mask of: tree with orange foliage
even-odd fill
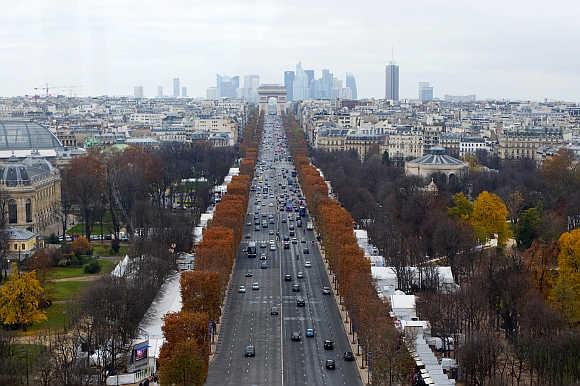
[[[83,236],[79,236],[74,239],[71,245],[71,248],[73,252],[77,257],[81,255],[87,255],[91,253],[91,248],[89,240],[87,238]]]
[[[165,343],[160,350],[159,361],[159,368],[160,384],[167,385],[202,386],[207,378],[208,364],[207,358],[203,354],[203,350],[201,350],[195,340],[188,340],[171,343]]]
[[[182,273],[180,281],[181,283],[181,292],[184,310],[196,312],[205,312],[211,320],[218,320],[221,312],[220,308],[222,300],[222,293],[220,275],[216,272],[200,271],[196,270]]]
[[[209,349],[209,334],[208,325],[209,319],[207,313],[194,312],[183,310],[177,313],[167,313],[163,319],[164,324],[162,328],[166,341],[172,344],[183,341],[194,340],[201,349],[207,354]]]

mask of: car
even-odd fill
[[[274,235],[274,230],[270,229],[272,230],[269,230],[269,233],[268,231],[269,235]]]
[[[297,244],[298,242],[297,238],[293,237],[291,241],[293,245],[294,244]]]
[[[252,277],[253,275],[253,273],[249,271],[247,271],[245,275],[245,277]]]
[[[309,261],[305,261],[304,266],[307,268],[311,268],[312,266],[311,262]]]
[[[268,264],[266,262],[262,262],[260,266],[261,269],[266,269],[268,268]]]
[[[260,286],[259,288],[259,284],[258,282],[254,282],[252,285],[252,290],[259,290]]]
[[[270,244],[270,248],[269,246],[270,251],[275,251],[276,249],[276,248],[275,244]]]
[[[292,292],[300,292],[300,285],[298,284],[293,284],[292,287]]]
[[[251,235],[250,234],[246,234],[245,237],[245,239],[250,239],[251,237]]]
[[[271,201],[268,205],[269,207],[273,207],[273,203]]]
[[[283,244],[283,248],[286,249],[290,249],[290,242],[288,241],[284,241]]]
[[[345,351],[343,355],[343,359],[346,361],[354,361],[355,359],[353,352],[349,351]]]
[[[306,239],[302,239],[301,242],[302,243],[304,244],[308,241]]]
[[[271,309],[271,315],[278,315],[279,313],[279,311],[277,307],[276,306],[272,306]]]
[[[328,359],[325,361],[325,365],[326,369],[330,370],[334,370],[336,367],[335,360],[332,359]]]
[[[304,278],[304,273],[301,271],[300,270],[297,274],[297,278],[300,279]]]
[[[252,221],[248,221],[246,224],[247,226],[251,226],[252,225]]]
[[[266,248],[267,246],[267,244],[265,240],[262,240],[260,243],[260,248]]]
[[[315,330],[312,328],[307,328],[305,334],[306,337],[314,337],[315,335]]]
[[[252,345],[247,345],[245,348],[244,353],[245,357],[255,357],[255,347]]]
[[[325,340],[324,341],[324,349],[327,350],[333,350],[334,348],[334,341],[329,339]]]
[[[291,340],[294,341],[301,341],[301,336],[299,332],[292,332],[291,336]]]
[[[244,285],[240,285],[238,291],[238,293],[245,293],[246,291],[246,289]]]
[[[295,237],[295,232],[294,230],[290,230],[289,232],[289,236],[294,237]]]
[[[291,231],[295,230],[295,228],[292,224],[291,226],[290,224],[289,229]]]
[[[323,287],[322,288],[322,293],[325,295],[330,295],[331,293],[331,289],[329,287],[325,286]]]
[[[305,307],[305,302],[304,298],[300,297],[296,298],[296,303],[297,307]]]
[[[267,255],[264,253],[263,252],[260,256],[260,260],[267,260]]]
[[[302,227],[302,222],[299,218],[299,220],[297,220],[296,225],[298,227]]]
[[[287,219],[286,218],[282,218],[281,221],[283,223],[287,223]]]
[[[292,281],[292,276],[289,274],[285,274],[284,276],[284,280],[287,281]]]
[[[303,254],[309,254],[309,249],[308,248],[304,248],[303,250]]]
[[[258,232],[262,230],[261,229],[259,225],[257,225],[254,227],[254,231]]]
[[[270,219],[269,222],[269,224],[275,224],[275,223],[274,219]]]

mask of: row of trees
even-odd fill
[[[104,217],[110,217],[116,237],[124,226],[132,239],[129,250],[131,258],[124,277],[105,276],[95,281],[76,299],[68,303],[65,311],[65,330],[39,333],[30,347],[38,347],[38,360],[20,355],[11,332],[0,333],[0,345],[7,348],[0,351],[0,383],[15,385],[25,383],[28,375],[30,383],[46,385],[78,385],[103,383],[106,375],[124,369],[132,340],[139,334],[138,326],[168,275],[175,271],[175,252],[191,250],[193,225],[199,221],[199,216],[211,202],[211,186],[224,178],[235,157],[237,148],[214,148],[205,144],[164,144],[158,149],[145,149],[129,148],[123,152],[94,153],[72,160],[70,165],[62,171],[62,207],[61,212],[64,230],[68,228],[69,214],[76,214],[84,225],[84,233],[90,236],[96,222],[102,222]],[[88,238],[77,237],[72,247],[64,246],[56,253],[41,253],[34,257],[26,267],[33,269],[55,264],[67,256],[67,251],[85,253]],[[181,178],[205,178],[190,190],[192,210],[173,210],[174,195],[180,192]]]
[[[251,182],[256,164],[261,126],[255,113],[248,121],[240,148],[244,157],[240,162],[240,175],[233,177],[225,194],[215,208],[213,219],[203,233],[203,240],[194,249],[196,255],[195,270],[181,274],[181,291],[183,306],[179,313],[170,314],[165,317],[163,329],[166,339],[161,351],[159,360],[161,384],[203,385],[207,376],[210,347],[210,336],[209,325],[215,326],[219,321],[225,296],[235,261],[236,252],[241,241]]]
[[[358,334],[365,358],[368,352],[373,354],[373,384],[380,385],[407,382],[413,370],[414,365],[401,336],[396,329],[386,307],[378,296],[373,284],[370,268],[370,264],[357,244],[353,231],[353,219],[348,211],[336,200],[329,198],[327,187],[317,170],[312,166],[307,156],[307,148],[302,131],[298,129],[292,117],[286,117],[286,126],[288,130],[289,145],[305,197],[317,222],[317,227],[322,239],[322,243],[329,265],[334,274],[334,280],[344,305],[349,312],[352,330]]]
[[[467,178],[449,184],[435,174],[434,179],[439,189],[436,193],[425,190],[426,182],[418,178],[405,176],[401,167],[375,156],[368,157],[361,163],[354,152],[325,152],[313,150],[310,154],[332,184],[333,192],[353,215],[357,223],[367,229],[371,240],[385,257],[386,263],[402,273],[402,267],[414,265],[427,269],[433,260],[451,266],[456,280],[462,287],[454,294],[436,293],[436,286],[412,287],[404,275],[400,275],[399,289],[415,291],[418,295],[418,312],[421,318],[431,321],[433,336],[451,336],[456,338],[456,353],[468,384],[569,384],[579,381],[577,341],[580,335],[577,329],[579,289],[575,270],[570,268],[579,264],[578,232],[566,232],[568,220],[577,217],[580,206],[580,173],[568,152],[561,152],[538,168],[535,163],[523,160],[495,162],[496,172],[488,172],[476,166]],[[513,234],[517,248],[483,249],[475,247],[497,233],[502,247]],[[487,163],[486,158],[478,156],[475,163]]]

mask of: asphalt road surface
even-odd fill
[[[237,385],[362,385],[354,362],[343,361],[343,353],[350,349],[334,296],[322,293],[322,287],[329,285],[320,253],[316,245],[314,231],[307,230],[308,214],[302,218],[295,210],[299,207],[302,195],[297,184],[297,178],[292,178],[293,164],[289,158],[287,143],[280,116],[266,115],[264,134],[249,204],[243,240],[238,257],[224,312],[223,323],[216,350],[216,355],[210,367],[206,386]],[[247,246],[250,241],[256,241],[257,258],[247,258]],[[327,339],[334,340],[334,350],[325,350],[323,341]],[[255,357],[245,357],[245,350],[248,345],[254,346]],[[332,370],[325,367],[327,358],[335,360],[336,368]],[[315,329],[315,337],[306,337],[306,328]],[[297,307],[297,296],[305,300],[305,307]],[[300,341],[290,340],[293,332],[300,334]],[[284,237],[288,238],[289,249],[284,248]],[[293,291],[292,284],[299,284],[299,292]],[[258,283],[260,289],[252,289],[252,283]],[[238,292],[241,285],[247,289],[245,293]],[[290,212],[288,206],[288,200],[294,202]],[[276,307],[278,315],[272,315],[272,307]],[[286,274],[291,275],[291,282],[285,279]],[[292,179],[293,184],[289,184],[288,177]],[[291,227],[295,233],[291,237]],[[301,271],[303,278],[298,278]]]

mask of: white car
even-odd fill
[[[240,285],[238,291],[238,293],[245,293],[246,291],[246,289],[244,285]]]
[[[309,261],[305,261],[304,266],[307,268],[311,268],[312,266],[311,262]]]
[[[274,244],[270,244],[270,251],[275,251],[276,249],[276,245]]]
[[[260,286],[259,288],[259,284],[258,282],[254,282],[252,285],[252,290],[259,290]]]

